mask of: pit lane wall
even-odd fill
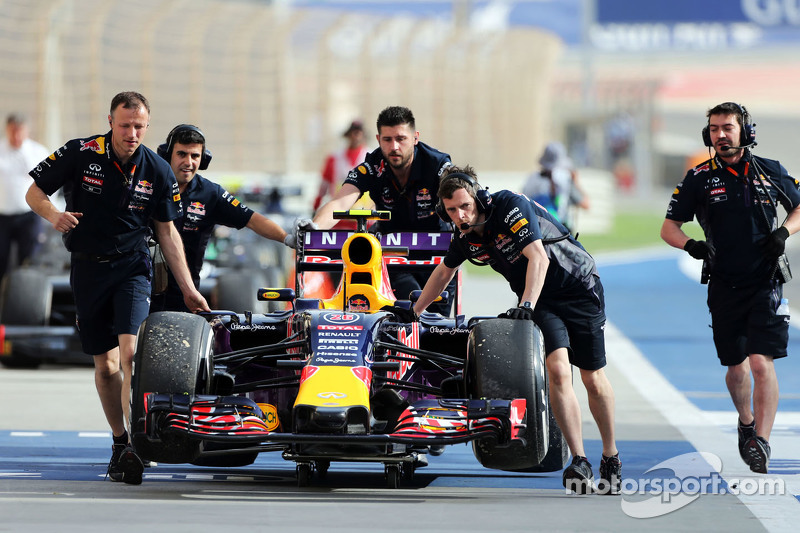
[[[550,80],[563,43],[556,35],[532,28],[480,29],[454,16],[439,18],[299,7],[289,1],[205,0],[141,0],[133,4],[121,0],[87,3],[74,0],[0,0],[0,92],[3,96],[0,112],[22,111],[31,116],[33,136],[53,150],[68,139],[106,131],[109,100],[120,90],[139,90],[150,100],[152,113],[146,144],[154,149],[177,123],[192,123],[200,126],[215,157],[211,168],[284,174],[320,171],[326,154],[342,144],[342,132],[355,116],[363,119],[373,146],[377,113],[388,105],[406,105],[414,111],[422,140],[451,154],[457,160],[468,160],[477,167],[519,172],[535,168],[538,155],[550,136],[547,130],[551,113]]]

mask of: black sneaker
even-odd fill
[[[579,494],[584,494],[591,493],[594,487],[592,467],[585,456],[574,456],[572,463],[564,471],[562,477],[562,482],[565,488]]]
[[[746,443],[752,438],[756,436],[755,421],[754,421],[749,425],[742,424],[741,420],[738,420],[737,428],[738,432],[738,445],[741,458],[746,464],[750,465],[750,459],[748,454],[746,451]]]
[[[597,485],[598,492],[602,494],[608,494],[613,495],[620,494],[621,484],[621,463],[618,453],[611,457],[602,456],[599,468],[600,477],[601,481]]]
[[[751,471],[758,473],[767,473],[771,451],[769,443],[763,438],[759,436],[755,436],[748,440],[745,446],[745,450],[749,459],[748,463],[750,467]]]
[[[123,477],[123,473],[119,464],[119,460],[127,446],[124,444],[112,444],[112,456],[109,463],[106,476],[107,477],[116,482],[122,481]]]

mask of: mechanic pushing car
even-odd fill
[[[579,493],[595,490],[602,493],[619,493],[621,481],[621,466],[614,436],[614,393],[603,369],[606,364],[604,337],[605,318],[603,288],[593,259],[563,225],[546,210],[523,195],[504,190],[491,194],[479,185],[475,171],[469,165],[462,169],[454,166],[445,170],[438,191],[440,201],[436,209],[440,218],[451,220],[460,231],[454,236],[443,262],[435,268],[414,307],[417,314],[425,310],[452,278],[465,260],[487,264],[504,276],[519,299],[519,305],[498,316],[504,318],[534,321],[540,328],[544,338],[550,402],[557,422],[573,455],[573,461],[563,472],[564,487]],[[599,471],[602,483],[595,486],[591,464],[585,456],[582,436],[580,407],[572,385],[572,364],[578,367],[588,394],[589,404],[601,435],[603,450]]]
[[[379,148],[368,154],[365,161],[350,171],[342,186],[330,201],[319,208],[312,222],[307,219],[298,220],[294,237],[294,244],[299,228],[328,229],[334,226],[333,211],[349,210],[364,193],[368,193],[378,209],[391,211],[391,220],[379,222],[378,228],[381,233],[389,233],[407,231],[423,231],[440,232],[449,230],[449,223],[438,218],[435,212],[439,179],[444,169],[451,165],[450,156],[420,141],[412,111],[406,107],[392,106],[380,111],[377,122]],[[397,300],[407,300],[411,291],[420,289],[427,281],[427,274],[418,272],[393,272],[389,277]],[[432,310],[448,317],[455,290],[455,279],[447,288],[450,297],[447,303],[435,304]]]
[[[151,231],[149,223],[152,218],[166,258],[183,292],[186,307],[194,311],[210,311],[206,301],[194,287],[185,259],[180,236],[172,222],[182,214],[178,185],[169,166],[154,152],[142,145],[149,124],[150,107],[146,98],[137,92],[121,92],[112,99],[108,119],[111,129],[108,133],[69,141],[29,172],[34,181],[25,197],[33,211],[50,222],[62,234],[66,247],[71,253],[71,285],[76,306],[77,324],[84,352],[94,357],[95,381],[103,410],[113,434],[112,456],[107,473],[111,480],[134,484],[142,483],[143,463],[130,445],[125,419],[129,417],[132,364],[135,339],[140,325],[148,315],[151,277],[151,261],[147,245]],[[56,208],[48,196],[64,188],[66,207],[63,212]]]
[[[670,245],[687,251],[693,258],[705,261],[701,281],[708,284],[707,302],[711,316],[714,343],[720,363],[728,368],[725,381],[738,415],[738,444],[741,457],[753,472],[767,473],[771,450],[768,442],[777,411],[779,392],[774,360],[787,356],[789,318],[788,305],[782,305],[783,286],[790,278],[785,254],[785,239],[800,229],[800,192],[798,183],[779,162],[752,155],[751,149],[755,144],[755,125],[745,107],[733,102],[725,102],[707,111],[707,124],[702,131],[703,144],[715,150],[714,157],[689,170],[673,193],[661,231],[662,238]],[[681,227],[690,220],[696,215],[707,241],[691,240]],[[789,214],[780,226],[777,204],[781,203]]]
[[[283,243],[287,238],[287,233],[276,223],[249,208],[222,187],[196,173],[207,168],[213,156],[206,146],[205,136],[197,126],[181,124],[171,130],[164,143],[157,148],[157,153],[169,163],[177,179],[184,214],[174,222],[181,236],[189,269],[195,287],[199,289],[200,275],[206,250],[211,234],[217,224],[240,229],[247,227],[262,237]],[[151,311],[189,311],[184,303],[179,285],[172,273],[168,271],[166,289],[152,295]]]

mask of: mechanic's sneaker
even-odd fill
[[[767,473],[768,469],[768,465],[771,453],[770,445],[763,437],[755,436],[748,440],[745,446],[745,450],[749,459],[748,463],[750,467],[751,471],[758,473]]]
[[[112,444],[112,456],[108,466],[106,476],[115,482],[122,481],[123,477],[123,474],[119,464],[119,460],[128,445],[122,444]]]
[[[619,453],[611,457],[602,456],[599,468],[600,477],[600,481],[597,485],[597,490],[599,494],[613,495],[620,494],[621,482],[621,463],[619,459]]]
[[[138,485],[142,483],[142,478],[144,467],[143,463],[130,445],[123,446],[119,445],[114,445],[114,453],[112,456],[112,462],[109,466],[109,477],[114,481],[122,481],[128,484]],[[121,446],[122,450],[118,452],[117,448]],[[113,461],[116,457],[116,462]]]
[[[580,456],[574,456],[572,463],[564,471],[562,477],[562,481],[565,488],[579,494],[584,494],[591,493],[595,488],[593,480],[594,478],[591,465],[588,461],[586,457]]]
[[[755,421],[748,425],[744,425],[741,421],[737,419],[738,445],[741,458],[746,464],[750,465],[750,459],[746,449],[747,442],[752,438],[756,436]]]

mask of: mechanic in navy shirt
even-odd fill
[[[777,313],[783,295],[782,282],[776,275],[777,261],[784,251],[786,238],[800,229],[800,193],[797,182],[779,162],[753,155],[751,150],[755,143],[755,126],[744,106],[728,101],[707,111],[707,125],[702,132],[704,143],[715,150],[714,157],[690,170],[673,193],[661,231],[661,237],[671,246],[686,250],[692,257],[706,261],[708,276],[708,306],[711,314],[714,344],[721,364],[727,367],[726,383],[738,415],[739,453],[753,472],[767,473],[771,451],[768,443],[777,410],[779,392],[774,360],[787,356],[789,316]],[[704,232],[706,241],[691,240],[682,228],[683,223],[691,221],[695,215]],[[779,225],[778,202],[789,214],[783,225]]]
[[[276,223],[251,210],[219,185],[198,174],[198,170],[205,170],[213,157],[207,148],[204,134],[194,125],[182,124],[175,127],[168,135],[165,143],[160,145],[157,150],[158,154],[168,161],[177,179],[184,215],[174,222],[181,235],[188,264],[195,287],[199,287],[200,275],[207,245],[214,228],[218,224],[239,229],[246,227],[263,237],[281,242],[286,239],[287,233]],[[166,292],[152,296],[151,311],[188,311],[181,296],[180,288],[172,272],[168,271],[168,282]]]
[[[451,243],[443,262],[434,270],[413,310],[418,314],[425,310],[455,274],[461,263],[469,259],[487,264],[506,278],[520,303],[500,316],[504,318],[533,320],[539,327],[543,335],[552,410],[574,458],[563,474],[563,485],[579,493],[592,488],[593,473],[583,448],[580,407],[572,385],[571,363],[579,368],[603,445],[600,474],[605,484],[598,487],[604,491],[619,492],[621,469],[614,433],[614,393],[603,369],[606,364],[604,336],[605,317],[603,288],[593,259],[567,229],[544,208],[522,195],[503,190],[490,194],[479,186],[474,170],[468,166],[464,168],[452,167],[445,171],[438,192],[441,204],[437,210],[442,217],[449,217],[460,230]]]
[[[333,211],[350,209],[363,194],[368,193],[378,210],[387,210],[391,212],[391,220],[380,222],[378,228],[381,233],[403,232],[439,232],[450,231],[449,224],[438,217],[435,212],[440,175],[451,163],[449,155],[439,151],[420,141],[412,111],[406,107],[392,106],[380,111],[377,122],[379,148],[368,154],[364,162],[350,171],[342,186],[330,201],[318,210],[313,222],[317,228],[328,229],[334,226]],[[397,299],[406,300],[411,291],[420,289],[426,282],[428,274],[419,272],[392,272],[389,277]],[[435,304],[433,310],[448,316],[455,291],[455,280],[447,287],[450,297],[449,304]]]
[[[135,484],[141,483],[143,463],[129,445],[125,421],[129,414],[132,365],[136,333],[149,312],[151,269],[148,243],[152,218],[166,258],[180,284],[187,307],[195,311],[209,311],[208,304],[192,283],[179,234],[172,223],[181,213],[178,185],[168,165],[142,143],[149,124],[150,108],[145,96],[135,92],[122,92],[112,99],[108,119],[111,129],[108,133],[69,141],[29,172],[34,181],[25,197],[33,211],[50,222],[62,234],[66,247],[71,253],[71,283],[77,314],[77,324],[84,352],[94,357],[96,387],[114,439],[108,473],[112,480]],[[65,211],[58,210],[48,198],[59,189],[63,189],[66,205]]]

